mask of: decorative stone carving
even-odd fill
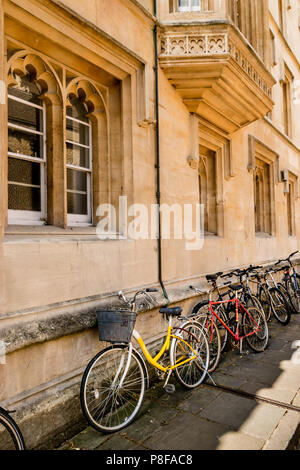
[[[170,82],[175,88],[190,112],[196,114],[202,118],[210,125],[214,126],[215,131],[227,135],[261,118],[271,111],[274,104],[272,98],[272,87],[275,83],[274,78],[243,36],[230,24],[218,24],[210,26],[180,26],[174,25],[165,27],[160,38],[160,51],[159,58],[161,67]]]
[[[181,35],[165,34],[161,39],[160,57],[175,56],[184,56],[188,55],[195,56],[200,56],[224,54],[229,54],[241,67],[248,76],[270,97],[272,96],[272,90],[270,86],[269,87],[256,69],[251,65],[243,53],[239,50],[237,45],[233,41],[229,39],[229,33],[219,34],[196,34]]]
[[[8,86],[13,86],[17,84],[16,79],[16,75],[21,77],[28,74],[33,77],[33,81],[39,85],[42,93],[41,98],[47,100],[47,99],[53,103],[61,103],[62,99],[61,87],[58,78],[50,67],[42,58],[37,55],[23,51],[24,52],[19,52],[12,57],[9,62]]]

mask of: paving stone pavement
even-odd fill
[[[289,448],[300,449],[300,441],[296,439],[300,428],[300,412],[286,408],[289,404],[300,408],[300,366],[295,359],[295,351],[292,347],[294,341],[300,341],[300,315],[293,315],[290,324],[286,327],[279,325],[274,318],[269,325],[270,331],[270,340],[268,348],[264,353],[256,354],[247,351],[242,357],[236,349],[222,355],[219,367],[212,377],[216,385],[232,388],[239,392],[246,392],[266,399],[277,400],[281,405],[255,399],[212,386],[210,379],[195,391],[184,391],[175,381],[176,389],[175,394],[166,394],[162,387],[162,383],[154,383],[147,393],[145,401],[137,419],[127,428],[113,435],[105,435],[88,427],[79,434],[62,445],[61,450],[83,449],[88,450],[281,450]]]

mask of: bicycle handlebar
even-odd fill
[[[297,250],[297,251],[293,253],[288,257],[286,259],[282,259],[276,262],[275,265],[276,266],[283,262],[287,262],[287,261],[291,263],[289,264],[292,264],[290,260],[292,257],[299,253],[299,250]]]
[[[225,282],[224,284],[214,287],[214,285],[211,289],[204,291],[199,288],[195,288],[195,287],[191,285],[190,288],[192,290],[193,290],[198,293],[205,294],[209,294],[217,289],[219,289],[226,286],[231,285],[231,282]]]
[[[136,300],[139,295],[145,294],[153,301],[152,297],[147,293],[151,293],[158,292],[158,289],[154,288],[146,288],[148,289],[141,290],[136,292],[134,296],[130,299],[129,299],[124,295],[123,291],[119,291],[118,295],[123,301],[125,303],[131,306],[132,306],[135,304]]]

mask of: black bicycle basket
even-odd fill
[[[97,313],[98,324],[99,340],[112,343],[124,343],[128,344],[130,342],[133,330],[137,315],[137,313],[126,310],[116,310],[112,311],[106,310],[99,310],[95,313]]]

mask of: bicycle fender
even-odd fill
[[[204,306],[208,306],[209,305],[209,301],[208,300],[204,300],[194,306],[193,309],[192,313],[195,314],[200,308]]]

